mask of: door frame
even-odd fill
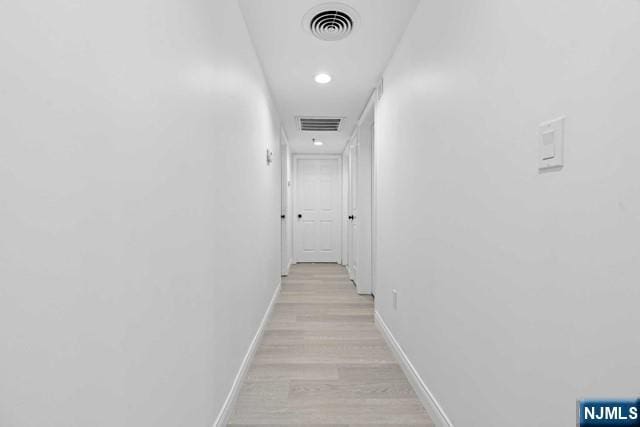
[[[373,120],[371,142],[371,235],[371,261],[372,265],[371,280],[371,293],[375,298],[378,276],[378,184],[379,158],[377,143],[377,130],[376,125],[378,122],[378,105],[384,93],[384,81],[382,78],[378,83],[371,97],[372,101],[371,107],[373,110],[372,114]]]
[[[292,255],[291,224],[291,214],[290,209],[292,196],[290,191],[291,171],[290,163],[291,157],[290,147],[286,133],[281,127],[280,147],[281,151],[280,156],[281,178],[281,276],[288,276],[290,267]]]
[[[367,251],[369,251],[369,265],[370,271],[368,272],[370,283],[358,284],[358,277],[352,277],[358,289],[359,293],[375,295],[376,284],[378,277],[377,267],[378,247],[378,214],[377,210],[378,206],[377,200],[378,196],[378,160],[376,142],[377,105],[382,95],[383,85],[382,80],[372,92],[368,101],[360,115],[355,128],[346,145],[343,154],[348,156],[352,146],[359,143],[361,129],[365,126],[371,126],[370,131],[369,173],[366,178],[369,186],[369,199],[365,201],[369,214],[369,227],[365,228],[369,235],[369,239]],[[352,199],[351,190],[348,185],[344,191],[348,191],[347,200]],[[348,269],[351,277],[351,267],[350,263],[351,252],[347,258]],[[361,182],[356,178],[356,191],[360,192]],[[356,256],[362,256],[362,251],[358,250]],[[366,266],[358,265],[358,270]],[[366,230],[361,226],[360,233]],[[358,154],[358,163],[362,160]],[[351,209],[350,204],[345,209]],[[350,211],[345,215],[351,215]]]
[[[377,199],[378,183],[377,175],[378,167],[378,157],[376,151],[376,109],[374,104],[373,120],[371,132],[371,208],[371,284],[371,294],[375,296],[377,275],[377,256],[378,244],[377,240],[378,236],[377,227],[377,209],[378,203]]]
[[[357,286],[358,279],[360,248],[359,240],[361,228],[356,221],[360,221],[361,217],[359,209],[359,200],[358,196],[360,189],[359,166],[359,128],[357,127],[347,146],[349,163],[348,172],[349,170],[348,197],[348,211],[347,216],[355,215],[356,219],[348,221],[347,239],[349,248],[349,255],[347,268],[350,280]]]
[[[348,221],[349,209],[349,156],[347,152],[351,140],[349,140],[346,145],[344,150],[341,155],[342,161],[342,207],[341,211],[342,219],[341,239],[342,249],[341,258],[342,260],[341,265],[348,269],[349,259],[349,253],[350,251],[348,237],[348,229],[349,225]]]
[[[292,233],[293,241],[292,254],[293,264],[299,263],[296,252],[296,220],[298,208],[298,185],[297,181],[298,177],[298,159],[330,160],[337,160],[338,164],[337,171],[338,184],[337,187],[340,193],[336,197],[338,201],[336,224],[340,227],[338,231],[338,237],[337,246],[338,254],[337,259],[339,263],[342,258],[342,220],[341,216],[343,211],[342,183],[344,178],[342,172],[342,154],[292,154],[292,197],[293,201],[292,210]]]

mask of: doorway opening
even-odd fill
[[[294,183],[293,189],[294,201],[293,235],[294,239],[294,259],[296,263],[339,263],[342,258],[341,234],[342,230],[340,218],[342,211],[341,191],[342,183],[342,160],[340,155],[293,155]]]
[[[356,285],[359,294],[375,294],[375,200],[376,185],[375,180],[375,107],[378,97],[378,88],[372,95],[359,120],[355,130],[348,142],[343,153],[343,160],[346,164],[345,171],[345,178],[347,182],[344,187],[346,204],[346,219],[344,233],[345,251],[344,262],[350,277]]]

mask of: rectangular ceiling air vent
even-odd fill
[[[310,132],[336,132],[340,131],[342,120],[342,118],[330,117],[297,117],[298,124],[301,131]]]

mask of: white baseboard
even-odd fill
[[[353,281],[352,277],[354,277],[353,271],[350,265],[347,265],[346,268],[348,273],[349,279]]]
[[[223,405],[212,427],[220,427],[224,426],[228,423],[231,413],[240,391],[241,386],[245,378],[263,334],[265,326],[269,320],[279,293],[281,288],[281,283],[279,283],[274,293],[256,333],[249,347],[235,378],[231,388]]]
[[[446,414],[420,376],[385,323],[380,315],[376,310],[375,315],[375,321],[376,325],[383,335],[387,343],[391,348],[402,369],[409,380],[417,395],[437,427],[454,427],[452,423]]]

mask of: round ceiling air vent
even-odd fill
[[[341,3],[327,3],[318,6],[309,11],[305,16],[303,21],[303,25],[307,31],[309,31],[317,38],[324,41],[337,41],[345,38],[354,31],[359,18],[356,12],[350,7]]]

